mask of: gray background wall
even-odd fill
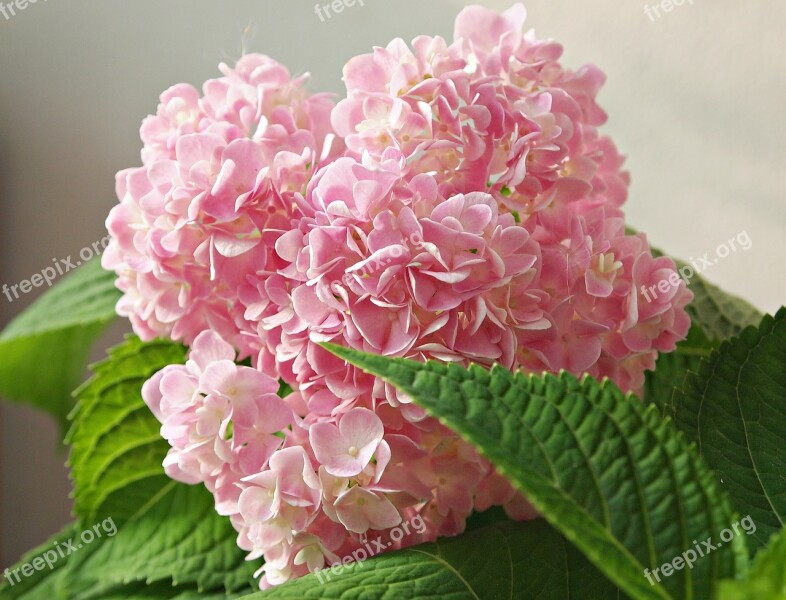
[[[138,164],[138,126],[144,116],[155,109],[159,92],[179,80],[197,84],[217,74],[216,64],[238,58],[242,49],[267,53],[287,64],[293,73],[312,71],[313,88],[341,92],[340,71],[347,58],[401,35],[406,41],[423,32],[451,37],[453,16],[465,2],[458,0],[367,0],[322,23],[314,12],[314,0],[40,0],[9,20],[0,17],[0,284],[20,282],[48,265],[53,257],[64,257],[103,237],[104,216],[114,202],[113,175],[118,169]],[[710,280],[746,297],[763,310],[773,311],[786,300],[783,260],[786,255],[784,108],[786,57],[782,32],[786,21],[786,4],[760,1],[693,0],[652,21],[645,15],[643,0],[529,0],[529,24],[542,37],[554,37],[565,44],[567,65],[596,62],[610,77],[600,99],[612,118],[607,128],[628,158],[634,184],[627,209],[630,223],[648,232],[652,241],[681,257],[699,257],[746,230],[754,247],[731,254],[705,273]],[[44,540],[69,520],[68,482],[58,432],[49,419],[19,406],[3,405],[0,414],[0,567],[9,566],[23,551]],[[33,300],[34,293],[10,304],[0,295],[0,322],[4,323]],[[480,0],[481,4],[507,9],[509,0]]]

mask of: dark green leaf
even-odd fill
[[[649,404],[655,404],[663,416],[673,416],[674,409],[673,402],[673,394],[680,389],[688,372],[697,370],[702,358],[708,357],[718,344],[714,344],[707,338],[699,327],[694,324],[691,328],[687,339],[679,343],[676,350],[670,353],[662,353],[658,358],[655,371],[647,371],[643,393],[644,401]]]
[[[617,589],[590,564],[578,551],[543,520],[521,523],[503,522],[467,533],[455,538],[447,538],[399,551],[383,554],[368,560],[340,568],[338,575],[326,569],[318,574],[311,574],[268,591],[250,596],[247,600],[305,600],[309,599],[372,600],[466,600],[532,599],[537,600],[612,600],[620,597]]]
[[[682,569],[652,586],[644,576],[645,567],[653,571],[691,547],[692,540],[714,538],[733,521],[731,507],[704,463],[653,407],[645,408],[635,397],[623,395],[611,382],[600,384],[588,377],[580,381],[568,374],[539,376],[515,375],[500,367],[487,371],[474,364],[469,369],[435,362],[423,363],[364,354],[357,351],[331,345],[326,347],[337,355],[392,384],[472,443],[527,495],[530,502],[610,579],[634,598],[707,598],[714,592],[717,578],[734,576],[745,564],[744,537],[737,537],[687,569]]]
[[[700,365],[697,373],[688,375],[681,393],[675,394],[676,422],[689,439],[696,441],[699,451],[713,469],[741,515],[751,515],[758,528],[751,538],[751,549],[765,545],[772,534],[783,528],[786,517],[786,378],[786,309],[781,309],[776,317],[765,316],[759,328],[748,327],[738,337],[723,343],[718,351]]]

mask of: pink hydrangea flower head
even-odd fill
[[[246,55],[232,68],[222,64],[223,77],[205,82],[202,95],[190,85],[177,85],[163,93],[157,114],[147,118],[141,127],[143,167],[119,172],[116,191],[121,202],[111,211],[106,225],[113,238],[103,258],[103,266],[118,273],[118,286],[124,294],[118,305],[118,313],[129,317],[137,334],[145,340],[164,335],[190,344],[201,331],[214,330],[248,355],[254,350],[255,341],[240,334],[245,327],[244,309],[237,300],[248,273],[279,268],[270,249],[297,214],[293,195],[303,192],[318,167],[340,153],[343,146],[331,131],[328,117],[334,103],[328,94],[308,95],[304,89],[305,78],[291,79],[285,67],[264,55]]]
[[[264,56],[248,55],[201,90],[179,84],[163,94],[158,112],[143,123],[143,166],[117,174],[118,198],[107,224],[113,238],[103,264],[116,271],[123,296],[118,306],[143,339],[165,336],[191,346],[187,364],[168,366],[145,383],[143,395],[171,448],[164,464],[169,476],[187,483],[203,483],[215,495],[217,512],[229,516],[250,559],[264,557],[260,585],[267,588],[355,555],[373,537],[417,519],[422,527],[385,547],[398,548],[462,532],[471,512],[499,505],[515,520],[535,517],[533,507],[476,450],[393,387],[345,363],[320,346],[324,341],[385,356],[502,366],[537,373],[562,371],[610,378],[624,390],[639,391],[659,352],[671,351],[691,326],[684,308],[692,297],[669,258],[654,257],[644,234],[626,234],[624,211],[629,179],[613,142],[598,131],[607,117],[595,100],[605,78],[594,65],[571,71],[561,64],[562,47],[522,31],[527,13],[519,3],[502,14],[477,6],[465,8],[456,19],[454,41],[421,35],[408,45],[400,39],[349,61],[343,71],[348,94],[334,107],[329,96],[305,94],[302,78],[292,79],[283,66]],[[281,380],[294,390],[283,398],[277,396]]]

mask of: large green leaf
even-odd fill
[[[73,556],[59,589],[70,598],[101,597],[119,585],[165,581],[211,591],[217,588],[231,590],[248,589],[254,566],[244,561],[244,553],[235,545],[236,533],[227,519],[215,513],[212,495],[201,486],[187,486],[172,481],[165,475],[162,464],[169,445],[160,437],[160,425],[141,399],[141,387],[147,379],[164,366],[185,362],[185,348],[167,341],[142,342],[133,337],[109,352],[109,358],[94,367],[94,376],[76,392],[78,402],[72,416],[73,424],[68,439],[72,446],[70,461],[75,492],[75,507],[81,523],[88,528],[111,517],[118,528],[118,534]]]
[[[328,570],[306,576],[268,591],[251,596],[248,600],[306,600],[310,598],[352,600],[464,600],[532,599],[543,600],[620,599],[619,591],[584,558],[581,553],[541,519],[523,523],[504,522],[478,529],[460,536],[381,555],[343,568],[336,574]]]
[[[63,558],[58,554],[56,548],[68,548],[63,544],[76,536],[75,527],[71,524],[51,539],[23,555],[18,563],[8,568],[7,573],[0,582],[0,599],[7,600],[46,600],[56,597],[54,591],[56,583],[63,572],[69,558],[66,554],[67,550],[63,551]],[[47,556],[50,562],[44,564],[42,570],[34,570],[30,576],[25,576],[21,570],[24,564],[32,564],[37,557],[44,557],[45,553],[53,550],[56,552]],[[48,569],[48,564],[52,564],[52,569]]]
[[[719,600],[786,600],[786,531],[782,531],[771,539],[768,545],[757,554],[752,568],[745,582],[725,581],[721,583],[720,589]]]
[[[65,567],[71,558],[67,557],[54,564],[54,570],[45,569],[28,578],[23,578],[12,586],[6,580],[0,583],[0,600],[73,600],[65,586],[79,578],[79,573],[70,572]],[[100,596],[101,600],[232,600],[248,595],[248,592],[229,594],[223,591],[207,592],[199,592],[192,586],[173,586],[170,580],[154,583],[138,582],[118,585],[108,589],[102,589]],[[16,565],[10,567],[10,571],[18,569],[51,548],[62,539],[64,535],[59,535],[35,550],[29,553]],[[77,534],[74,527],[68,527],[66,539]]]
[[[764,546],[772,534],[783,528],[786,517],[786,378],[786,307],[774,317],[765,316],[759,328],[748,327],[738,337],[724,343],[708,360],[704,360],[696,373],[688,375],[681,393],[675,394],[676,422],[689,439],[696,441],[699,451],[717,474],[722,485],[731,497],[734,505],[741,515],[750,515],[758,527],[751,540],[753,549]]]
[[[101,270],[100,261],[96,259],[85,264],[66,276],[7,326],[0,336],[0,395],[9,400],[30,404],[51,413],[63,424],[72,404],[71,393],[82,379],[91,346],[104,329],[115,317],[115,305],[121,293],[114,287],[115,274]]]
[[[78,559],[80,554],[69,555],[55,562],[53,570],[45,568],[41,571],[35,571],[31,577],[22,577],[18,570],[38,557],[43,556],[46,551],[51,550],[71,538],[77,539],[80,532],[78,527],[70,525],[66,530],[39,547],[26,554],[19,563],[9,568],[15,585],[10,585],[7,579],[0,583],[0,599],[5,600],[73,600],[77,597],[73,591],[75,587],[84,587],[98,584],[95,580],[84,578],[78,569],[67,568],[72,559]],[[100,591],[96,590],[95,597],[104,600],[132,600],[136,599],[159,600],[231,600],[248,595],[250,588],[238,586],[238,593],[229,594],[223,589],[199,592],[193,585],[185,585],[173,586],[171,579],[154,582],[139,580],[113,585],[103,582]],[[114,542],[107,538],[92,543],[90,547],[94,551]],[[88,553],[87,547],[79,549],[79,553]],[[13,574],[14,569],[18,571],[20,576],[18,580]],[[122,566],[122,556],[120,567],[114,566],[115,573]]]
[[[236,600],[247,596],[247,594],[228,594],[221,592],[202,592],[181,587],[174,587],[170,584],[163,582],[150,585],[143,583],[124,585],[102,592],[100,600]],[[40,600],[49,600],[43,598]]]
[[[100,517],[111,516],[119,525],[170,482],[161,466],[169,446],[160,436],[160,425],[142,400],[141,389],[145,381],[164,366],[185,362],[185,349],[180,345],[165,341],[145,343],[134,337],[129,337],[126,342],[110,350],[107,359],[93,366],[94,376],[75,392],[78,402],[71,416],[73,424],[66,441],[71,445],[69,463],[74,484],[75,510],[80,517],[91,523]]]
[[[95,551],[75,554],[59,587],[62,593],[71,600],[102,600],[109,591],[118,587],[136,583],[152,584],[162,582],[177,586],[192,585],[199,591],[252,591],[252,576],[255,566],[244,561],[244,553],[236,546],[237,535],[227,520],[216,514],[212,495],[202,486],[191,486],[170,482],[149,505],[141,507],[138,513],[119,527],[115,536],[96,547]]]
[[[643,574],[646,567],[652,571],[693,547],[692,541],[713,538],[733,522],[731,507],[704,463],[667,421],[663,420],[654,406],[646,408],[633,396],[626,396],[609,381],[602,384],[588,377],[580,381],[569,374],[537,376],[515,375],[500,366],[487,371],[475,364],[468,369],[434,362],[422,363],[367,354],[327,344],[330,351],[399,388],[472,443],[526,494],[531,503],[611,580],[634,598],[709,598],[715,590],[716,579],[732,576],[745,565],[744,537],[737,537],[692,565],[651,585]]]

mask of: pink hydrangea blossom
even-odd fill
[[[561,46],[521,32],[527,14],[519,4],[502,14],[473,5],[459,13],[452,44],[438,37],[417,37],[409,47],[401,39],[350,60],[343,71],[348,94],[335,107],[326,95],[308,96],[282,65],[264,56],[249,55],[198,90],[182,84],[163,93],[158,111],[142,124],[143,166],[117,175],[119,201],[106,222],[113,237],[103,265],[116,271],[123,296],[117,307],[143,339],[164,336],[190,345],[189,362],[164,368],[144,385],[143,395],[171,448],[164,464],[168,474],[179,481],[204,484],[215,495],[217,512],[229,516],[250,559],[264,556],[260,585],[266,588],[334,563],[362,547],[366,539],[418,516],[425,527],[389,546],[394,549],[462,532],[471,512],[501,505],[513,519],[533,518],[534,508],[475,449],[392,387],[346,364],[319,345],[326,341],[382,355],[521,369],[531,373],[568,371],[613,379],[623,390],[638,391],[659,353],[672,350],[691,325],[684,308],[693,297],[682,282],[652,300],[641,291],[675,276],[676,266],[669,258],[654,258],[644,234],[627,235],[623,211],[629,180],[613,142],[597,130],[607,118],[595,99],[605,77],[594,65],[571,71],[560,64]],[[277,395],[281,380],[294,390],[283,398]]]
[[[330,130],[329,115],[334,103],[328,94],[307,95],[303,86],[305,78],[291,79],[285,67],[264,55],[245,55],[234,68],[222,65],[223,77],[205,82],[203,96],[192,87],[181,83],[162,94],[157,114],[147,118],[141,129],[143,166],[119,172],[116,189],[120,203],[111,211],[106,225],[113,238],[103,257],[103,266],[118,273],[117,286],[125,293],[118,304],[118,313],[130,318],[136,331],[145,340],[163,335],[190,344],[200,332],[213,329],[248,355],[255,343],[241,336],[244,308],[238,305],[238,291],[248,273],[279,268],[269,250],[297,213],[292,198],[303,190],[317,169],[341,151],[342,144]]]

